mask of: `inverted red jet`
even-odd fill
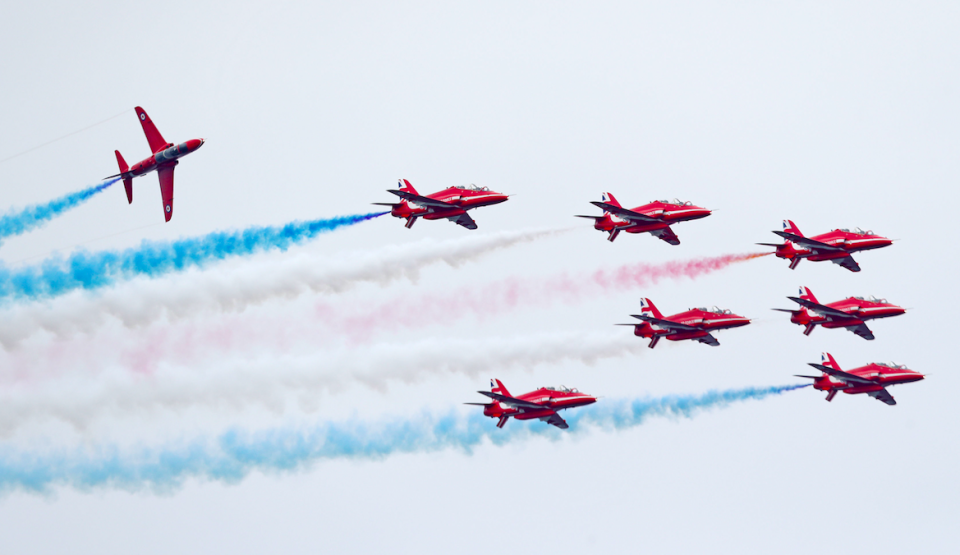
[[[864,393],[889,405],[896,405],[895,399],[891,396],[886,387],[923,380],[925,376],[909,369],[905,366],[893,363],[871,363],[865,366],[853,369],[847,372],[841,370],[832,355],[828,353],[822,353],[822,364],[808,363],[809,365],[822,371],[822,376],[815,376],[797,375],[797,377],[814,379],[813,385],[815,389],[828,392],[826,400],[831,402],[839,390],[849,394],[859,394]]]
[[[578,215],[577,217],[593,219],[595,229],[609,233],[608,240],[613,242],[622,230],[628,233],[649,233],[672,245],[680,245],[680,240],[670,227],[671,224],[703,218],[711,214],[710,210],[676,199],[672,201],[659,200],[631,209],[624,209],[611,193],[604,192],[601,201],[591,201],[592,204],[604,210],[603,216],[594,216]]]
[[[892,240],[858,228],[850,229],[839,229],[807,239],[792,221],[786,219],[783,223],[783,231],[772,231],[787,240],[784,244],[764,243],[758,245],[776,247],[775,256],[790,260],[790,269],[795,269],[801,260],[805,258],[814,261],[824,261],[828,260],[853,272],[862,270],[850,254],[857,252],[885,247],[892,244]]]
[[[799,310],[779,309],[774,310],[791,313],[791,323],[805,326],[804,334],[809,335],[819,325],[825,328],[844,328],[867,340],[876,338],[864,322],[868,320],[897,316],[905,313],[905,309],[875,297],[852,297],[824,305],[819,303],[809,288],[800,287],[800,297],[786,297],[802,306]]]
[[[159,178],[165,221],[171,221],[173,206],[174,170],[180,158],[199,149],[205,143],[204,139],[192,139],[178,145],[166,142],[148,115],[141,107],[137,106],[135,109],[152,153],[151,156],[129,167],[119,152],[115,151],[120,173],[109,177],[122,177],[128,202],[132,203],[133,194],[132,185],[132,179],[144,175],[156,170]]]
[[[478,229],[475,221],[467,214],[468,210],[501,203],[509,199],[507,195],[491,191],[486,187],[472,185],[453,187],[425,196],[420,196],[407,179],[400,179],[398,190],[387,190],[403,199],[398,203],[373,203],[376,205],[391,206],[391,216],[407,219],[406,228],[411,228],[418,218],[429,220],[447,219],[470,230]]]
[[[631,316],[644,322],[640,324],[619,324],[634,326],[634,335],[650,339],[649,348],[653,349],[662,337],[672,341],[693,340],[712,346],[719,346],[719,341],[709,332],[744,326],[751,322],[748,318],[734,314],[730,310],[715,308],[695,308],[665,318],[649,299],[643,298],[641,302],[641,314]]]
[[[484,407],[484,416],[498,419],[497,427],[502,428],[511,417],[520,420],[529,420],[538,419],[562,429],[568,429],[568,424],[557,413],[561,410],[588,405],[597,402],[597,397],[581,393],[576,388],[570,389],[563,386],[557,387],[542,387],[534,391],[513,397],[499,380],[491,380],[491,391],[477,391],[492,399],[493,403],[466,403],[464,404]]]

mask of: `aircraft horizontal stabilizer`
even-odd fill
[[[798,312],[797,311],[789,309],[775,308],[773,308],[770,310],[783,312],[792,314],[796,312]]]
[[[631,210],[625,209],[616,205],[598,201],[591,201],[592,204],[606,211],[617,215],[618,216],[632,221],[645,223],[660,222],[661,220]]]
[[[755,243],[756,245],[763,246],[776,247],[778,248],[783,246],[783,244],[765,243]]]
[[[700,330],[700,328],[662,319],[660,319],[640,314],[642,315],[630,315],[630,316],[658,326],[663,328],[676,330],[691,331],[695,331]]]
[[[485,391],[477,391],[481,394],[508,405],[517,407],[537,409],[541,409],[545,407],[542,405],[496,393]]]
[[[841,251],[844,249],[818,241],[790,233],[781,231],[774,231],[772,232],[791,242],[819,251],[830,251],[832,252]]]
[[[867,385],[873,385],[877,383],[875,380],[873,380],[852,374],[816,363],[808,363],[809,365],[822,371],[827,374],[837,378],[845,382],[849,383]]]
[[[801,375],[793,375],[796,377],[807,378],[816,380],[821,378],[821,376],[817,376]]]
[[[843,318],[852,318],[850,315],[837,309],[801,298],[797,297],[787,296],[788,299],[818,313],[828,316]]]
[[[409,201],[422,206],[427,206],[439,208],[451,208],[456,207],[456,205],[436,200],[431,198],[418,195],[402,190],[389,190],[387,191]]]

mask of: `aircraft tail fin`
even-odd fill
[[[399,190],[408,192],[415,195],[419,195],[419,194],[408,180],[404,179],[399,179],[398,182]]]
[[[508,397],[512,397],[512,396],[499,379],[491,379],[491,391]]]
[[[649,298],[641,298],[641,313],[649,312],[653,317],[658,319],[662,319],[663,317],[661,313]]]
[[[783,220],[783,231],[800,237],[805,237],[792,220]]]
[[[133,194],[132,185],[132,178],[126,177],[128,178],[123,178],[124,187],[128,201],[128,205],[132,203]],[[115,149],[115,152],[121,176],[129,171],[129,167],[119,151]]]
[[[167,141],[164,139],[149,116],[141,107],[137,106],[135,109],[142,126],[145,135],[152,153],[154,153],[168,145]]]
[[[810,289],[806,287],[802,286],[799,289],[799,298],[815,303],[820,304],[816,298]]]
[[[619,208],[622,208],[621,204],[617,200],[612,193],[607,192],[603,192],[601,196],[601,201],[604,203],[610,204]],[[605,214],[609,214],[606,211]]]
[[[841,370],[841,369],[834,358],[830,353],[824,352],[822,355],[822,365],[835,370]]]

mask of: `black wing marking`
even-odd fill
[[[667,227],[662,229],[651,231],[651,234],[662,240],[667,243],[675,246],[680,244],[680,241],[677,235],[673,232],[671,228]]]
[[[626,209],[611,204],[598,201],[591,201],[592,204],[606,211],[628,220],[641,223],[650,223],[659,222],[659,219]]]
[[[454,208],[456,205],[426,197],[410,193],[406,191],[398,190],[389,190],[387,191],[409,201],[422,206],[426,206],[438,208]]]
[[[681,331],[696,331],[701,329],[699,328],[667,320],[656,318],[641,314],[642,315],[630,315],[633,317],[658,326],[662,328]]]
[[[698,342],[712,346],[719,346],[720,344],[718,340],[715,337],[708,333],[707,335],[700,337],[693,338]]]
[[[474,230],[478,227],[474,220],[468,215],[468,214],[464,213],[453,217],[447,218],[451,221],[470,230]]]
[[[878,400],[883,402],[888,405],[892,406],[897,404],[895,400],[891,394],[884,388],[878,391],[867,392],[867,394],[872,397]]]
[[[874,340],[875,337],[870,329],[863,322],[855,326],[851,326],[844,328],[863,338],[867,340]]]
[[[858,264],[850,255],[837,259],[831,259],[831,263],[832,262],[841,266],[853,272],[859,272],[862,270]]]
[[[556,412],[546,417],[539,418],[549,424],[553,425],[561,429],[568,429],[569,426],[565,420],[561,418]]]

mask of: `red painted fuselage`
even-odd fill
[[[563,386],[557,387],[542,387],[534,391],[516,396],[512,396],[499,380],[491,380],[491,392],[478,391],[482,394],[491,398],[493,403],[467,403],[465,404],[484,406],[483,416],[498,419],[497,427],[502,428],[511,417],[517,420],[529,420],[538,419],[562,429],[568,428],[567,424],[557,413],[562,410],[588,405],[596,402],[598,398]]]
[[[837,392],[841,391],[847,394],[866,394],[891,406],[897,403],[885,388],[892,386],[924,380],[925,376],[902,365],[894,363],[873,363],[847,371],[841,370],[833,357],[830,353],[823,353],[821,364],[811,363],[809,365],[822,371],[822,376],[797,376],[813,379],[814,388],[828,393],[826,400],[831,402]]]
[[[801,260],[806,259],[812,261],[830,261],[855,272],[860,271],[860,267],[853,259],[851,254],[858,252],[886,247],[892,244],[892,240],[858,228],[848,229],[836,229],[827,233],[807,238],[803,235],[792,221],[786,219],[783,223],[783,231],[772,231],[786,240],[783,244],[760,243],[761,245],[777,247],[774,254],[779,258],[790,260],[790,269],[795,269]]]
[[[791,314],[791,322],[805,327],[804,334],[809,335],[818,326],[828,329],[846,329],[868,340],[874,339],[873,333],[865,324],[870,320],[898,316],[905,313],[905,309],[879,298],[854,296],[828,304],[820,304],[809,288],[800,287],[800,297],[787,297],[802,306],[799,310],[774,309]]]
[[[149,157],[128,167],[126,162],[119,151],[115,151],[120,173],[109,177],[120,177],[123,181],[128,203],[132,203],[133,198],[132,179],[156,171],[159,179],[165,221],[171,221],[173,210],[174,170],[179,163],[179,159],[199,149],[204,143],[205,139],[192,139],[177,145],[167,142],[160,133],[146,112],[139,105],[135,110],[152,153]]]
[[[405,219],[407,228],[411,228],[417,219],[433,220],[448,219],[468,229],[476,229],[477,225],[466,212],[473,209],[498,204],[508,200],[508,195],[492,191],[487,188],[473,185],[458,187],[450,187],[436,193],[420,196],[407,179],[400,179],[398,190],[387,190],[403,199],[398,203],[374,203],[378,205],[391,206],[391,216]]]
[[[715,307],[709,308],[695,308],[670,316],[663,316],[649,298],[642,298],[641,303],[641,314],[631,316],[644,321],[638,324],[626,324],[634,327],[634,335],[651,339],[649,347],[653,349],[661,338],[673,341],[692,340],[712,346],[720,346],[718,342],[711,332],[744,326],[751,322],[748,318],[732,313],[732,311]]]
[[[594,220],[594,229],[608,233],[608,241],[614,241],[621,231],[634,234],[649,233],[670,244],[677,245],[681,242],[670,227],[672,224],[704,218],[711,214],[710,210],[679,200],[658,200],[630,209],[624,209],[611,193],[604,192],[601,201],[594,201],[590,203],[604,210],[603,216],[577,216]]]

